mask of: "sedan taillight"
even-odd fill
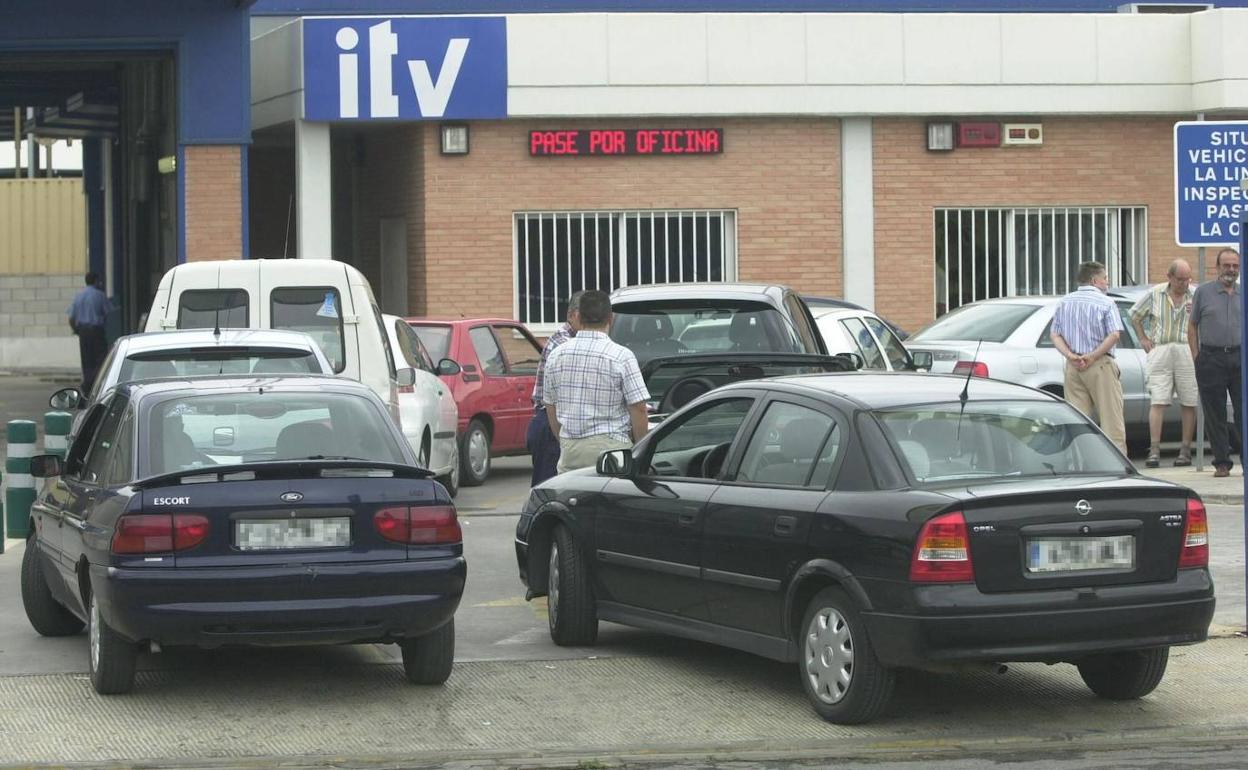
[[[986,378],[989,377],[989,370],[987,364],[981,361],[971,361],[961,360],[956,363],[952,372],[954,375],[965,375],[970,374],[970,376]]]
[[[116,554],[165,553],[183,551],[196,547],[206,539],[210,530],[209,519],[199,514],[132,514],[123,516],[118,520],[111,545],[111,551]]]
[[[380,509],[374,516],[374,524],[378,533],[387,540],[400,543],[421,545],[434,544],[450,544],[462,542],[462,532],[458,522],[456,510],[453,505],[440,506],[394,507]]]
[[[1179,568],[1199,568],[1208,566],[1209,548],[1207,517],[1206,509],[1200,500],[1193,498],[1188,498],[1187,505],[1183,546],[1180,557]]]
[[[968,533],[964,515],[960,512],[951,512],[933,518],[925,523],[920,533],[913,552],[910,571],[910,580],[914,582],[933,583],[974,582],[974,570],[971,558]]]

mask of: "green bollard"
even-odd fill
[[[49,411],[44,414],[44,449],[45,453],[58,456],[63,462],[67,455],[67,438],[72,426],[73,415],[67,412],[57,411]]]
[[[34,456],[37,433],[35,421],[27,420],[11,420],[7,425],[8,454],[5,463],[5,470],[8,475],[8,486],[5,496],[7,537],[26,539],[28,533],[28,521],[31,507],[36,497],[34,480],[30,473],[30,458]]]

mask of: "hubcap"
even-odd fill
[[[548,616],[551,629],[555,627],[557,620],[557,610],[559,598],[559,554],[557,542],[552,542],[550,553],[548,588]]]
[[[89,641],[91,665],[92,670],[98,670],[100,657],[100,615],[98,605],[93,595],[90,602],[89,623]]]
[[[482,476],[488,468],[489,462],[489,447],[485,432],[477,430],[470,435],[468,443],[469,463],[475,475]]]
[[[827,704],[835,704],[843,699],[852,681],[854,656],[853,641],[847,621],[835,608],[826,607],[820,609],[813,617],[806,632],[804,647],[805,670],[812,691],[819,700]]]

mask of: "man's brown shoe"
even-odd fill
[[[1216,478],[1227,477],[1230,475],[1230,469],[1226,467],[1217,467],[1212,475]]]

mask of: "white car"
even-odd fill
[[[49,403],[55,409],[81,409],[74,421],[74,433],[87,407],[102,399],[120,383],[169,377],[186,378],[220,375],[275,375],[306,374],[333,375],[332,365],[315,341],[305,333],[286,330],[248,329],[192,329],[178,331],[131,334],[117,339],[103,363],[90,394],[83,394],[73,387],[55,392]]]
[[[918,368],[910,353],[885,321],[870,311],[856,308],[818,306],[810,308],[829,354],[855,353],[863,357],[862,370],[893,371],[913,370]]]
[[[411,385],[400,386],[398,395],[400,427],[422,466],[432,471],[453,497],[457,494],[460,477],[459,449],[457,440],[458,408],[451,391],[438,375],[434,363],[415,332],[407,322],[396,316],[383,314],[382,319],[396,366],[410,368],[414,373]],[[400,370],[399,379],[406,382],[407,375]]]

